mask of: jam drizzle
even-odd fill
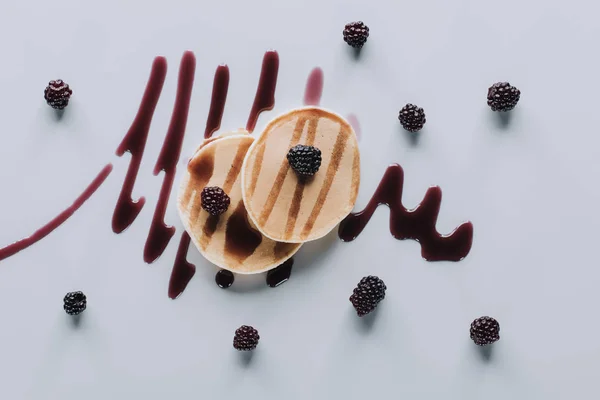
[[[272,270],[267,273],[266,281],[267,285],[273,288],[278,286],[289,280],[294,262],[293,258],[290,258],[282,264],[276,268]]]
[[[265,52],[263,59],[260,77],[253,104],[246,126],[246,130],[251,133],[255,127],[260,113],[264,111],[270,110],[274,107],[275,101],[275,93],[277,82],[279,63],[279,56],[277,52],[273,50]]]
[[[173,267],[169,283],[168,292],[169,298],[174,299],[178,298],[183,292],[194,275],[196,271],[196,266],[188,262],[186,258],[190,242],[190,236],[185,230],[182,234]]]
[[[145,245],[143,257],[145,262],[152,263],[162,254],[175,232],[175,227],[167,226],[164,220],[165,213],[172,187],[184,137],[193,86],[196,63],[196,58],[192,52],[187,51],[183,54],[180,66],[176,99],[169,127],[163,145],[153,172],[155,176],[164,171],[164,177],[151,225]]]
[[[219,65],[216,70],[213,81],[213,85],[210,106],[205,129],[204,138],[207,139],[211,137],[213,133],[219,129],[224,112],[228,91],[230,76],[229,67],[226,65]]]
[[[363,230],[379,205],[384,204],[390,208],[390,231],[393,237],[400,240],[411,239],[418,241],[421,245],[421,256],[428,261],[460,261],[468,255],[472,246],[473,232],[473,225],[469,222],[463,223],[448,235],[442,235],[436,231],[436,223],[440,209],[442,193],[440,187],[432,187],[428,189],[422,201],[415,209],[409,210],[402,205],[402,196],[404,180],[404,172],[400,165],[395,164],[388,167],[376,191],[364,210],[356,213],[352,213],[341,222],[338,232],[340,238],[346,242],[354,240]]]
[[[323,91],[324,81],[324,77],[322,69],[316,66],[311,72],[308,77],[305,89],[304,100],[304,104],[307,105],[319,106],[321,99]]]
[[[116,151],[117,156],[122,157],[125,152],[129,152],[131,157],[128,169],[112,218],[112,228],[114,233],[121,233],[133,223],[139,214],[145,203],[145,197],[140,197],[136,202],[132,198],[132,193],[143,155],[154,112],[162,91],[167,71],[167,63],[165,57],[155,57],[152,68],[141,103],[135,118],[128,131]]]
[[[72,216],[96,191],[104,182],[111,172],[113,168],[112,164],[107,164],[87,187],[75,200],[70,206],[59,214],[46,224],[37,230],[31,235],[0,249],[0,261],[5,259],[29,247],[47,236]]]

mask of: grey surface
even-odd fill
[[[0,264],[0,399],[164,399],[168,398],[345,399],[375,397],[407,399],[540,399],[597,398],[600,393],[595,378],[599,367],[597,239],[599,191],[598,104],[600,60],[597,55],[598,9],[592,1],[358,1],[173,1],[163,2],[106,0],[99,2],[54,0],[9,2],[0,14],[0,46],[2,50],[0,176],[2,180],[0,244],[5,245],[30,233],[71,203],[107,161],[116,167],[104,185],[77,214],[43,241]],[[401,162],[406,172],[405,205],[416,206],[430,184],[441,185],[444,196],[437,229],[447,233],[464,220],[472,220],[476,233],[471,254],[461,263],[426,263],[416,242],[394,240],[388,232],[388,210],[382,207],[355,243],[341,243],[334,234],[303,249],[290,281],[275,289],[264,286],[264,276],[238,280],[230,290],[222,291],[213,282],[215,270],[192,248],[189,258],[198,269],[183,297],[171,302],[165,293],[181,227],[172,196],[165,219],[179,230],[162,257],[150,267],[142,261],[142,250],[162,178],[151,173],[168,124],[173,103],[179,59],[186,48],[196,52],[198,67],[182,161],[201,140],[215,67],[226,62],[231,68],[231,85],[222,130],[244,126],[253,98],[264,50],[276,48],[282,57],[274,111],[261,115],[258,129],[280,112],[301,104],[305,80],[312,67],[321,66],[326,77],[322,104],[344,115],[355,112],[362,126],[362,182],[357,207],[363,208],[389,162]],[[147,202],[138,220],[124,234],[114,235],[110,228],[111,214],[130,158],[113,155],[137,109],[153,57],[164,54],[170,63],[167,79],[153,124],[133,197],[146,196]],[[347,300],[354,285],[366,274],[381,275],[390,290],[374,318],[359,321]],[[507,125],[484,104],[488,85],[505,79],[521,88],[522,99]],[[501,322],[501,340],[490,355],[482,355],[468,338],[469,322],[480,315],[492,315]],[[60,121],[43,102],[42,91],[48,80],[62,77],[74,90],[73,101]],[[344,22],[362,18],[371,27],[371,36],[358,61],[340,37]],[[233,331],[244,322],[260,329],[260,350],[249,361],[231,349]],[[396,113],[408,101],[425,107],[427,126],[415,140],[400,129]],[[79,326],[73,326],[62,310],[62,296],[73,288],[86,291],[90,304]]]

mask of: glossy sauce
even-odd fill
[[[275,51],[269,51],[264,54],[259,81],[252,108],[247,121],[246,128],[247,132],[253,132],[257,122],[259,114],[264,111],[272,109],[275,103],[275,93],[277,81],[279,65],[279,54]]]
[[[338,234],[343,241],[353,241],[362,231],[379,205],[384,204],[390,208],[390,231],[395,238],[400,240],[411,239],[418,241],[421,245],[421,253],[423,258],[429,261],[460,261],[469,254],[472,245],[473,233],[473,226],[470,222],[466,222],[457,227],[453,232],[447,235],[442,235],[437,232],[436,225],[441,203],[441,189],[437,187],[432,187],[428,189],[422,202],[414,210],[407,210],[402,203],[402,197],[404,178],[403,170],[400,165],[394,164],[388,168],[373,196],[363,211],[351,214],[340,223]]]
[[[319,106],[321,99],[323,90],[324,82],[324,78],[322,69],[316,66],[311,72],[308,77],[305,89],[304,100],[304,105],[310,105]]]
[[[165,225],[164,218],[175,175],[177,163],[179,159],[186,126],[194,80],[196,61],[194,54],[188,51],[183,54],[180,66],[177,93],[170,124],[154,170],[154,176],[164,170],[164,177],[151,225],[144,249],[144,262],[153,263],[164,251],[175,232],[175,227]]]
[[[205,129],[204,138],[207,139],[211,137],[213,133],[219,129],[224,111],[228,92],[230,73],[227,65],[220,65],[216,70],[214,76],[211,101]]]
[[[225,244],[225,252],[229,253],[235,257],[237,261],[241,263],[246,259],[251,256],[262,241],[262,236],[260,232],[252,227],[249,222],[246,208],[241,200],[234,212],[227,221]]]
[[[290,258],[281,265],[274,269],[268,272],[266,280],[268,286],[272,287],[276,287],[287,281],[290,278],[292,269],[294,262],[293,258]]]
[[[104,182],[113,169],[112,164],[107,164],[100,172],[84,191],[81,195],[76,198],[72,205],[63,211],[46,224],[29,236],[0,249],[0,260],[5,259],[25,249],[39,241],[45,237],[61,225],[73,215],[96,191]]]
[[[156,57],[153,63],[151,73],[142,100],[135,118],[128,131],[116,151],[117,156],[123,156],[125,152],[129,152],[131,157],[128,169],[112,218],[112,228],[114,233],[121,233],[133,223],[139,214],[145,203],[145,198],[141,197],[135,202],[131,197],[143,155],[154,112],[162,91],[167,71],[167,63],[165,57]]]
[[[187,261],[187,254],[190,242],[190,236],[185,230],[181,237],[177,253],[175,259],[169,283],[168,292],[168,298],[175,299],[181,295],[196,272],[195,266]]]

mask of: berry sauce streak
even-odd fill
[[[267,273],[267,277],[266,279],[267,285],[274,288],[284,283],[290,278],[292,269],[294,262],[293,258],[290,258],[281,265]]]
[[[324,78],[322,69],[316,66],[311,72],[307,80],[304,97],[304,105],[310,105],[319,106],[321,99],[323,90],[324,82]]]
[[[258,85],[254,101],[246,126],[246,130],[249,132],[253,132],[257,122],[259,114],[264,111],[272,109],[275,103],[275,94],[279,65],[279,54],[275,51],[267,51],[264,56]]]
[[[181,237],[178,249],[172,271],[169,283],[168,294],[169,298],[175,299],[181,295],[196,272],[196,269],[194,265],[188,262],[186,258],[190,242],[190,236],[185,230]]]
[[[153,173],[156,177],[163,170],[165,174],[149,232],[144,249],[144,262],[153,263],[164,251],[175,232],[175,227],[165,225],[164,218],[175,175],[177,163],[179,159],[186,126],[194,80],[196,61],[194,54],[187,50],[183,55],[180,65],[177,93],[170,124]]]
[[[131,154],[131,158],[127,173],[113,214],[112,223],[113,232],[121,233],[133,223],[139,214],[145,203],[145,197],[140,197],[136,202],[132,198],[132,193],[143,155],[154,112],[162,91],[167,71],[167,63],[165,57],[156,57],[153,63],[151,73],[139,108],[136,116],[126,135],[116,151],[117,156],[122,157],[126,151]]]
[[[214,77],[211,101],[204,136],[205,139],[210,138],[214,132],[219,130],[226,102],[230,77],[229,69],[227,65],[221,65],[216,69]]]
[[[225,289],[230,287],[234,283],[235,277],[234,279],[234,274],[230,271],[223,269],[219,271],[218,271],[216,275],[215,276],[215,281],[217,285],[221,288]]]
[[[111,172],[113,167],[112,164],[107,164],[100,172],[79,197],[76,198],[72,205],[67,208],[45,225],[40,228],[31,235],[3,248],[0,249],[0,260],[5,259],[29,247],[45,237],[61,225],[75,213],[95,192],[103,183]]]
[[[390,208],[390,232],[398,240],[411,239],[418,241],[421,245],[421,256],[428,261],[460,261],[468,255],[472,246],[473,232],[473,226],[470,222],[466,222],[457,227],[453,232],[447,235],[442,235],[437,232],[436,227],[437,218],[440,210],[442,192],[439,187],[432,187],[428,189],[422,202],[413,210],[407,210],[402,203],[402,197],[404,178],[403,170],[400,165],[394,164],[387,169],[376,191],[364,210],[357,213],[352,213],[341,222],[338,233],[340,238],[344,241],[353,241],[362,231],[379,205],[384,204]]]

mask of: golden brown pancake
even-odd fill
[[[189,162],[180,187],[178,199],[178,209],[183,223],[192,240],[203,256],[216,265],[234,272],[244,274],[260,273],[276,267],[288,259],[299,249],[300,245],[296,244],[278,243],[263,236],[247,217],[242,197],[240,172],[245,155],[254,140],[250,135],[237,132],[208,139],[198,148]],[[200,197],[202,189],[207,186],[219,186],[228,194],[231,200],[228,210],[219,217],[212,216],[202,209]]]
[[[242,170],[242,187],[244,202],[251,220],[265,236],[277,241],[292,243],[300,243],[318,239],[326,235],[345,217],[350,213],[356,202],[360,180],[360,159],[358,145],[354,131],[347,121],[335,113],[316,107],[307,107],[293,110],[278,117],[270,122],[248,151]],[[288,150],[298,144],[313,145],[322,151],[322,163],[320,169],[310,180],[303,182],[289,166],[287,159]]]

